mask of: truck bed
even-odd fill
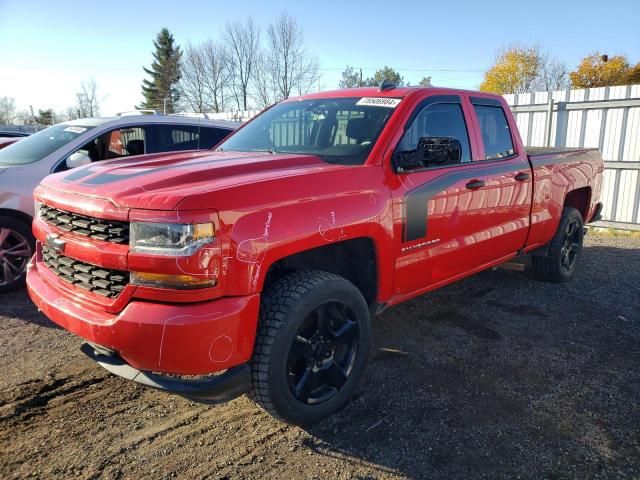
[[[595,148],[586,148],[564,147],[525,147],[525,151],[529,157],[533,157],[550,155],[559,154],[574,153],[587,151],[594,150],[598,150]]]

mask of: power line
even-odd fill
[[[396,71],[402,71],[425,72],[459,72],[480,73],[484,73],[486,69],[444,69],[422,68],[398,68],[392,67]],[[325,71],[341,71],[345,69],[345,67],[324,67],[322,68],[318,68],[318,70]],[[362,69],[363,70],[377,70],[381,67],[366,67],[352,66],[354,70]]]

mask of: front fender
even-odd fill
[[[268,269],[280,259],[308,250],[351,239],[364,237],[372,239],[378,253],[378,277],[380,281],[379,296],[391,291],[391,284],[393,263],[392,216],[390,197],[381,191],[353,192],[316,198],[282,206],[273,206],[243,216],[233,226],[230,238],[226,292],[230,295],[246,295],[262,291]]]

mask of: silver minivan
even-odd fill
[[[16,142],[0,150],[0,293],[23,285],[26,266],[34,250],[34,239],[31,233],[31,224],[34,211],[33,190],[45,176],[98,161],[128,157],[143,154],[212,148],[240,125],[234,122],[212,120],[204,118],[168,115],[125,115],[117,117],[80,119],[57,124]]]

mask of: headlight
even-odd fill
[[[140,222],[131,222],[131,252],[171,256],[189,256],[205,245],[214,241],[214,228],[212,223],[188,224],[190,225]]]
[[[37,218],[41,217],[40,216],[40,208],[42,205],[42,203],[36,200],[34,202],[34,207],[35,213],[34,217]]]

